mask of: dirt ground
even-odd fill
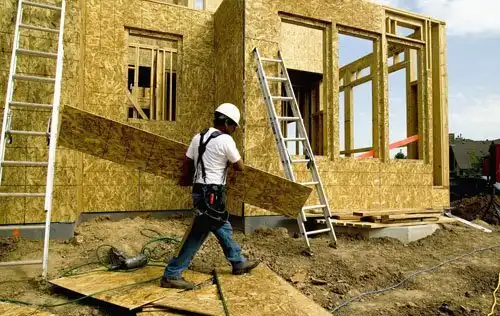
[[[480,219],[490,224],[495,225],[500,225],[500,213],[497,212],[492,202],[491,195],[479,195],[469,198],[467,198],[452,202],[452,207],[456,208],[452,210],[453,214],[461,217],[470,221],[476,219]],[[495,196],[497,206],[500,205],[500,196]]]
[[[392,239],[374,239],[366,240],[340,234],[337,250],[328,246],[326,235],[312,240],[313,256],[302,255],[303,240],[290,237],[285,229],[262,229],[250,235],[235,232],[235,239],[241,243],[244,253],[251,258],[260,260],[306,295],[327,309],[332,309],[346,300],[363,292],[383,288],[400,281],[413,272],[428,267],[478,248],[500,245],[500,228],[493,227],[494,233],[487,233],[454,224],[444,226],[433,235],[422,240],[406,245]],[[422,274],[409,281],[403,286],[387,293],[366,297],[339,310],[335,315],[487,315],[492,302],[491,295],[496,285],[500,268],[500,247],[478,253],[442,267],[435,271]],[[61,242],[51,241],[49,279],[58,277],[70,268],[83,263],[95,261],[97,246],[104,244],[115,245],[130,255],[138,253],[153,229],[163,235],[181,236],[191,220],[181,218],[165,220],[139,217],[114,222],[106,218],[100,218],[80,225],[73,241]],[[0,268],[0,296],[15,299],[47,304],[61,302],[78,297],[50,286],[37,277],[40,267]],[[41,242],[18,239],[0,239],[0,261],[23,259],[33,259],[41,257]],[[94,300],[86,300],[81,303],[46,309],[58,315],[80,316],[89,315],[125,315],[122,310],[115,310]],[[209,271],[216,267],[228,265],[215,239],[210,237],[193,261],[191,269],[202,271]],[[175,244],[162,244],[156,251],[169,257],[175,252]],[[500,306],[496,311],[500,316]]]

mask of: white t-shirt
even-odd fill
[[[225,172],[228,160],[231,163],[235,163],[241,159],[240,154],[232,137],[227,134],[223,134],[210,140],[203,155],[203,161],[206,173],[206,184],[225,184]],[[200,134],[197,134],[192,140],[186,154],[186,156],[194,161],[196,169],[194,183],[205,183],[202,176],[201,163],[196,165],[198,157],[198,149],[200,142]],[[205,135],[204,134],[203,142],[205,142],[211,134],[218,130],[211,127]]]

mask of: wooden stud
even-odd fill
[[[351,81],[352,77],[352,73],[348,72],[344,78],[345,83],[347,87],[344,91],[344,130],[345,142],[344,140],[345,147],[345,151],[347,151],[346,158],[351,156],[350,152],[354,149],[354,97],[353,88],[349,85]]]
[[[170,65],[169,72],[170,76],[169,87],[169,105],[168,109],[169,113],[168,120],[173,120],[173,54],[174,53],[170,52]]]

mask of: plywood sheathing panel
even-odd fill
[[[440,188],[434,187],[432,190],[432,207],[436,209],[443,208],[448,208],[450,205],[450,193],[449,189],[445,188]]]
[[[331,314],[285,281],[264,265],[261,265],[248,274],[240,276],[234,276],[229,271],[223,270],[218,273],[219,282],[227,304],[230,315],[248,316],[259,315],[265,316],[280,315],[286,315],[293,316],[295,315],[326,316]]]
[[[233,1],[223,1],[214,15],[215,57],[215,105],[227,102],[235,104],[239,109],[241,113],[241,117],[240,121],[241,131],[234,136],[236,142],[245,159],[245,149],[244,140],[248,115],[244,105],[244,44],[243,40],[244,28],[244,1]]]
[[[110,290],[92,297],[97,299],[130,309],[136,308],[163,297],[172,293],[180,292],[178,289],[168,289],[159,287],[159,280],[163,273],[164,268],[151,266],[147,266],[134,272],[129,273],[102,271],[62,278],[50,281],[53,284],[84,295],[89,295],[101,291]],[[211,275],[188,270],[184,271],[184,277],[191,282],[198,284],[211,279]],[[151,282],[135,285],[132,284],[139,282],[143,282],[151,280]],[[111,290],[118,287],[122,287],[121,289]],[[127,287],[122,286],[131,285]]]
[[[281,31],[280,46],[282,50],[283,56],[286,56],[286,64],[288,68],[304,71],[319,73],[323,73],[324,56],[323,47],[323,30],[295,24],[282,22],[281,25]]]
[[[4,316],[55,316],[55,315],[48,312],[41,311],[31,307],[23,306],[10,303],[2,302],[0,302],[0,314]]]
[[[217,285],[210,285],[197,290],[181,292],[172,292],[160,300],[151,303],[152,306],[173,308],[173,309],[185,311],[192,313],[198,313],[204,315],[223,316],[225,315],[223,306],[217,290]]]
[[[181,163],[187,149],[187,145],[156,135],[107,119],[67,106],[61,113],[61,121],[59,135],[59,144],[66,147],[88,153],[98,157],[170,179],[176,180],[180,177]],[[311,189],[253,168],[249,166],[244,173],[237,174],[230,172],[228,179],[228,197],[247,202],[260,207],[294,217],[296,216],[311,192]],[[90,209],[98,202],[106,203],[105,199],[110,203],[123,202],[118,196],[133,196],[135,190],[131,187],[125,192],[119,190],[115,191],[116,195],[109,199],[104,190],[100,189],[87,196]],[[140,137],[132,137],[132,135],[143,135]],[[179,199],[187,198],[180,195]],[[152,139],[149,141],[140,141],[146,139]]]

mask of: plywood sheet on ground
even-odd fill
[[[13,304],[12,303],[0,302],[0,315],[7,316],[54,316],[56,315],[46,312],[37,310],[33,308],[25,306]]]
[[[150,305],[176,309],[196,313],[200,313],[204,315],[222,316],[225,315],[223,306],[218,294],[217,285],[212,285],[210,286],[202,287],[201,289],[197,290],[178,293],[172,293],[161,299],[152,303]]]
[[[61,112],[61,120],[59,134],[59,145],[89,154],[143,171],[169,178],[179,179],[182,161],[188,146],[184,144],[128,125],[101,117],[66,105]],[[307,201],[312,189],[257,169],[250,167],[242,174],[230,174],[228,180],[228,198],[254,205],[267,210],[290,216],[296,217],[301,208]]]
[[[311,316],[328,316],[330,313],[304,295],[264,265],[260,265],[250,273],[242,276],[234,276],[228,270],[219,272],[219,281],[231,315],[246,316],[252,316],[256,315],[267,316],[281,315],[294,316],[310,315]]]
[[[159,279],[163,274],[164,268],[152,266],[149,266],[133,272],[121,272],[99,271],[52,280],[50,283],[84,295],[96,294],[91,297],[101,300],[120,306],[131,309],[139,307],[172,294],[180,291],[177,289],[168,289],[159,287]],[[188,270],[182,275],[188,280],[196,284],[199,284],[212,278],[212,275],[205,274]],[[140,284],[133,285],[138,282],[144,282]]]

